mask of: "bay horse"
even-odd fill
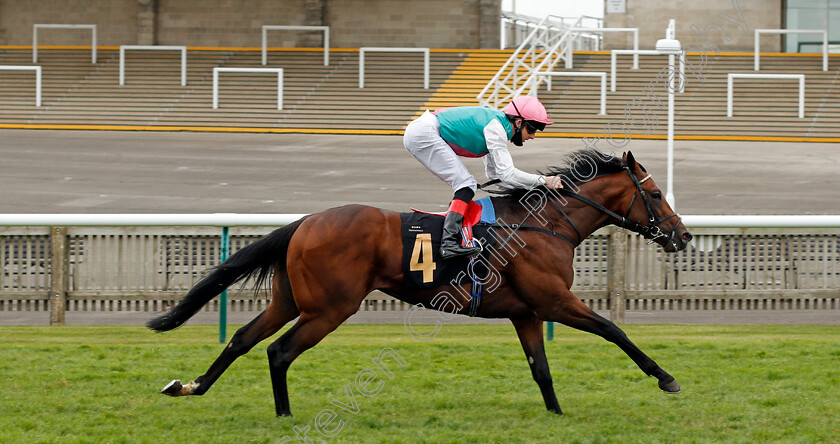
[[[286,378],[289,367],[300,354],[315,345],[357,311],[365,297],[376,289],[408,303],[430,307],[438,294],[448,293],[453,313],[467,314],[470,283],[459,289],[451,285],[418,290],[406,287],[402,259],[401,214],[363,205],[348,205],[309,215],[239,250],[196,284],[171,311],[146,323],[155,331],[168,331],[185,324],[201,307],[231,285],[246,278],[256,278],[257,289],[270,279],[272,300],[266,310],[237,331],[207,372],[186,384],[174,379],[161,392],[173,396],[204,395],[233,361],[298,317],[297,322],[267,348],[269,366],[277,416],[291,416]],[[684,249],[692,237],[646,171],[628,151],[620,158],[587,148],[573,153],[563,167],[550,167],[548,174],[562,177],[565,188],[555,195],[543,187],[532,190],[514,190],[492,199],[499,220],[518,222],[505,227],[524,244],[515,256],[489,255],[490,261],[501,277],[493,292],[486,294],[475,315],[486,318],[509,318],[515,328],[548,411],[563,414],[554,392],[543,342],[543,321],[552,321],[602,337],[622,349],[646,375],[656,377],[661,391],[675,394],[682,390],[674,378],[631,342],[618,326],[594,312],[572,293],[574,248],[600,227],[613,224],[630,229],[659,244],[666,253]],[[542,196],[544,207],[526,203],[531,196]]]

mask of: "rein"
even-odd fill
[[[576,199],[619,221],[616,225],[622,228],[628,229],[643,236],[650,237],[650,244],[660,238],[667,237],[666,241],[677,247],[673,240],[675,235],[675,230],[671,230],[669,234],[664,233],[658,225],[673,217],[679,217],[676,226],[681,222],[682,218],[675,212],[660,219],[656,210],[652,205],[649,197],[642,188],[641,184],[651,178],[650,173],[640,181],[630,167],[623,167],[628,173],[635,186],[636,190],[624,216],[618,214],[599,203],[587,197],[564,188],[551,190],[563,195]],[[551,231],[538,227],[520,224],[502,225],[495,226],[515,229],[501,245],[505,246],[519,228],[553,235],[567,241],[575,247],[583,240],[579,231],[568,215],[554,199],[549,199],[553,206],[564,216],[576,233],[578,238],[577,244],[570,239],[556,232],[552,227]],[[627,217],[631,211],[637,195],[641,195],[649,216],[648,225],[643,225]],[[498,178],[477,186],[489,194],[506,195],[506,192],[485,189],[485,187],[502,182]],[[522,221],[527,220],[533,213],[533,208]]]

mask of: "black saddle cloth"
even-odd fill
[[[463,256],[442,260],[440,256],[440,245],[444,218],[440,216],[415,212],[401,213],[401,230],[403,243],[402,262],[406,286],[410,288],[430,288],[450,284],[457,279],[460,284],[470,282],[468,271],[470,256]],[[484,242],[483,238],[487,232],[488,226],[479,224],[473,227],[473,235]],[[476,273],[482,274],[484,270],[476,270]],[[484,256],[487,252],[482,252],[480,256]]]

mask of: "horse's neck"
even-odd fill
[[[578,244],[600,228],[612,222],[612,218],[605,213],[575,198],[566,196],[561,199],[549,191],[544,194],[546,201],[542,210],[537,212],[531,212],[529,206],[513,201],[504,209],[498,213],[507,223],[521,223],[527,225],[538,225],[546,229],[553,230]],[[606,181],[598,177],[592,181],[580,184],[575,192],[589,198],[616,213],[621,214],[627,209],[613,208],[620,199],[623,191],[612,189]],[[547,220],[549,224],[540,224],[539,220]],[[569,220],[562,214],[560,209],[568,216]],[[556,206],[547,200],[553,199]]]
[[[612,217],[598,209],[571,197],[567,197],[568,206],[573,207],[572,211],[567,213],[580,232],[581,242],[602,227],[614,222]],[[626,209],[618,208],[624,190],[610,185],[609,176],[604,176],[578,185],[578,194],[585,196],[617,214],[623,215]],[[568,224],[562,215],[558,213],[560,219]]]

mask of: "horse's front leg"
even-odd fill
[[[667,393],[678,393],[682,390],[679,385],[671,375],[661,368],[658,364],[639,349],[617,325],[594,312],[570,291],[563,288],[552,304],[538,308],[537,312],[539,317],[545,320],[558,322],[570,327],[598,335],[620,347],[640,368],[646,375],[657,377],[660,389]]]
[[[544,399],[547,410],[558,414],[562,414],[562,412],[554,392],[552,380],[544,348],[542,326],[544,322],[540,320],[534,315],[524,318],[512,318],[511,320],[516,330],[530,367],[534,379],[537,383]]]

